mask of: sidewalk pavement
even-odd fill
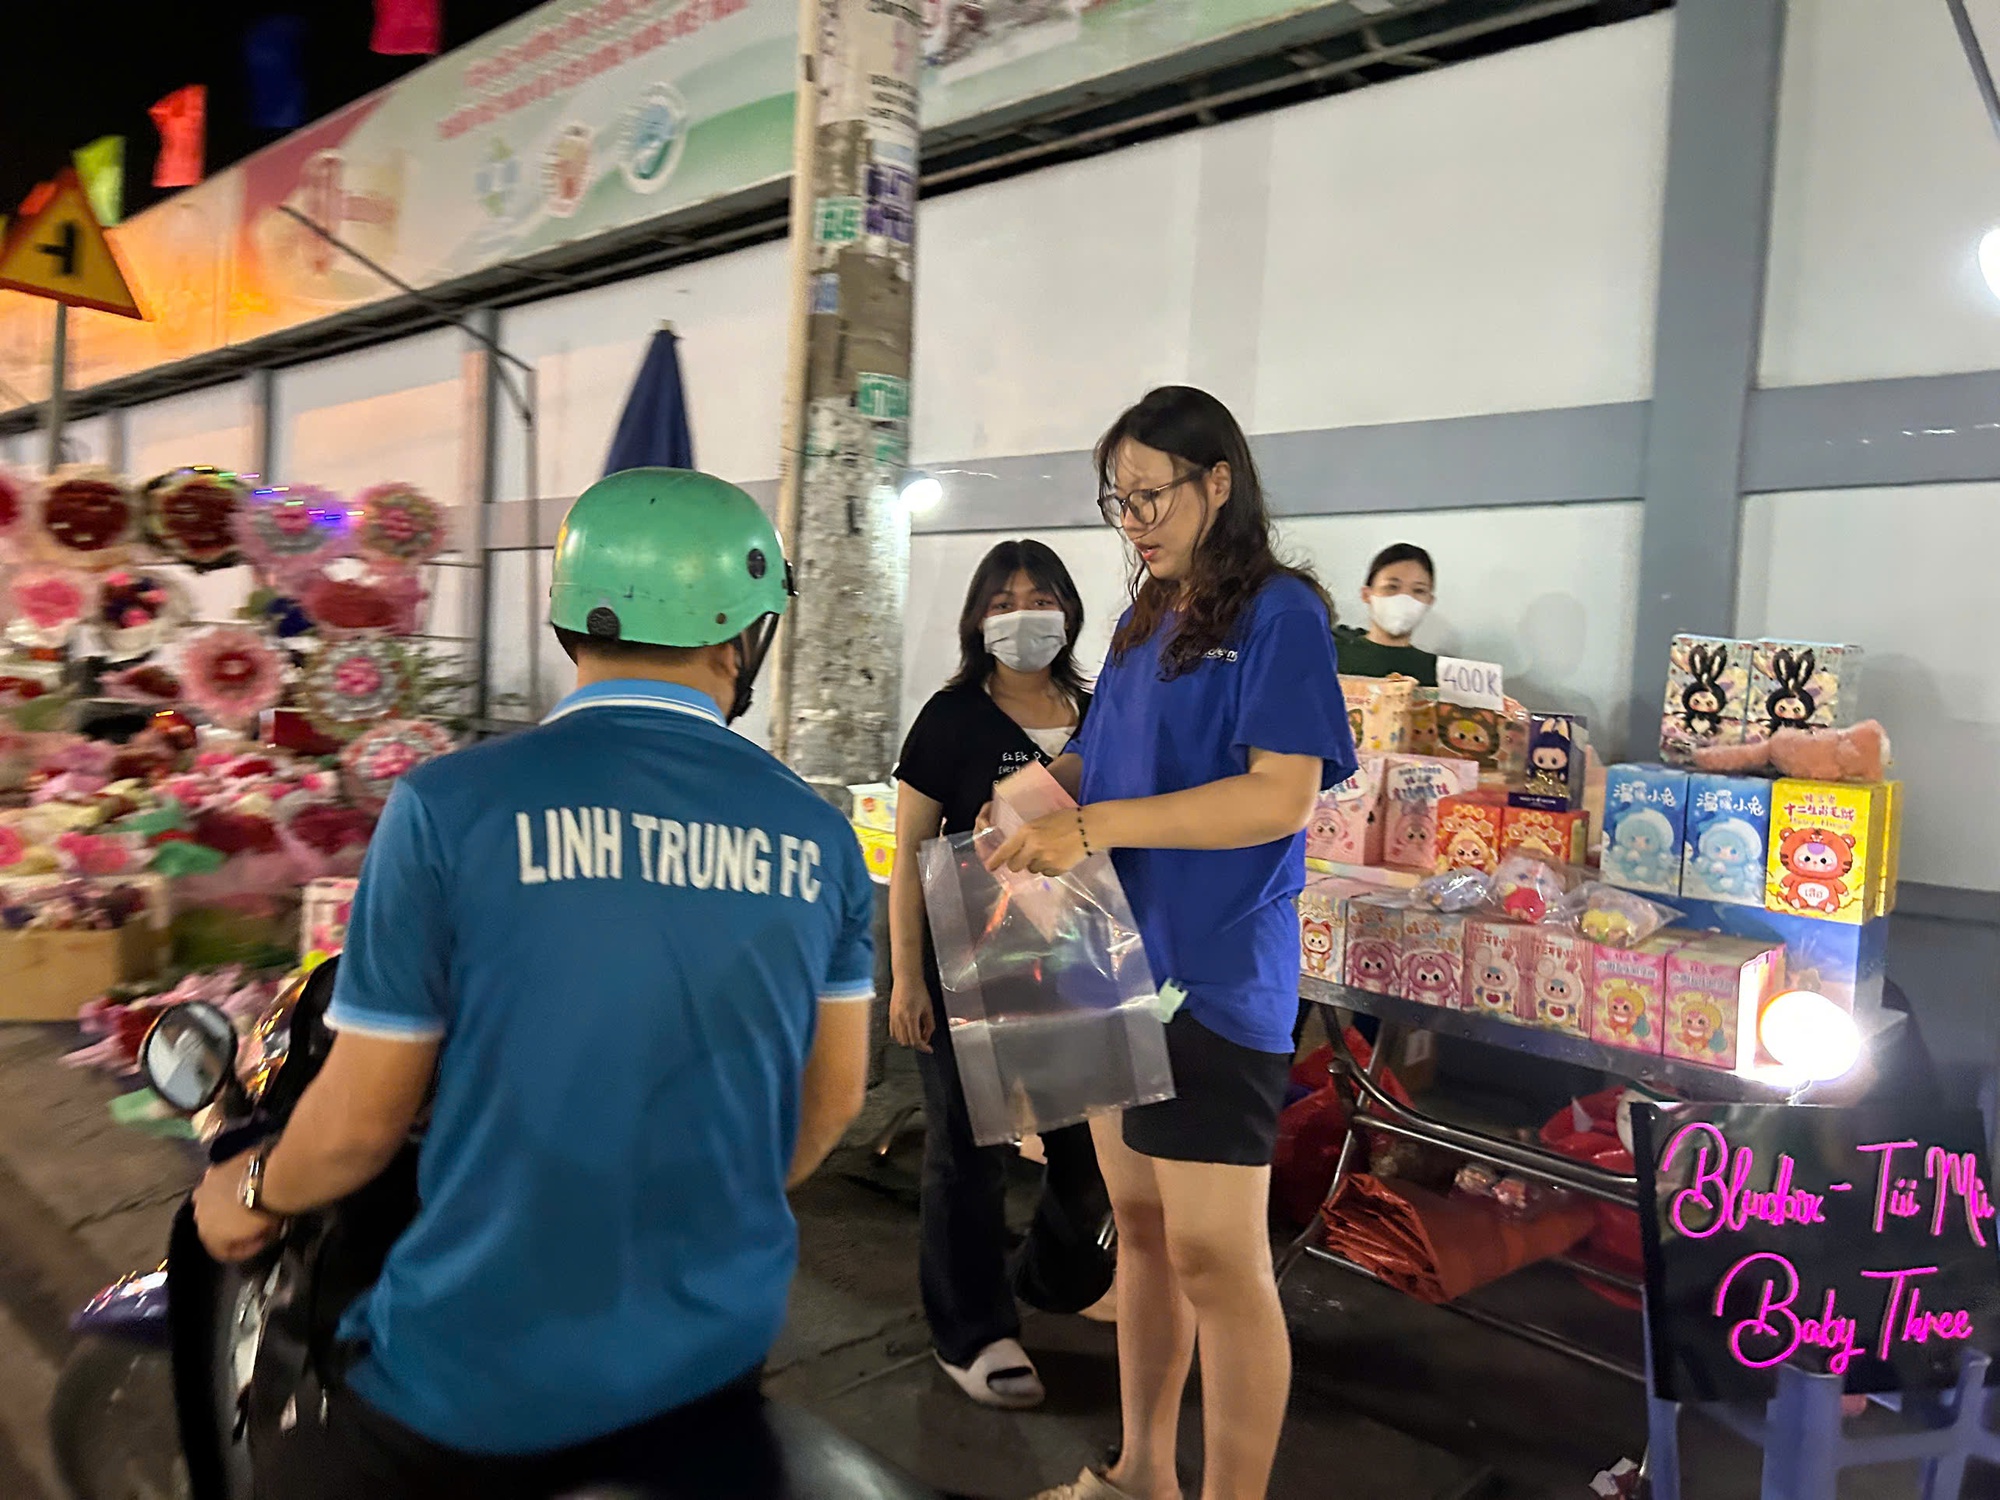
[[[866,1145],[917,1088],[907,1054],[891,1051],[885,1077],[844,1149],[795,1199],[803,1247],[790,1320],[769,1364],[773,1396],[809,1408],[905,1470],[946,1492],[1010,1500],[1071,1476],[1117,1440],[1115,1329],[1086,1319],[1030,1314],[1022,1339],[1040,1363],[1051,1399],[1036,1413],[991,1412],[966,1401],[932,1362],[916,1292],[913,1186],[921,1133],[912,1130],[884,1163]],[[1304,1265],[1285,1287],[1297,1368],[1292,1408],[1271,1493],[1278,1500],[1467,1500],[1471,1495],[1584,1498],[1592,1474],[1643,1449],[1643,1406],[1637,1388],[1333,1270]],[[122,1088],[104,1077],[59,1066],[76,1035],[70,1027],[0,1027],[0,1497],[60,1500],[45,1432],[48,1400],[69,1347],[68,1314],[116,1274],[157,1264],[172,1213],[196,1170],[191,1148],[112,1124],[105,1105]],[[1697,1425],[1690,1461],[1690,1500],[1755,1494],[1755,1454]],[[1192,1491],[1199,1464],[1198,1391],[1191,1391],[1183,1426],[1185,1475]],[[1863,1491],[1890,1497],[1914,1492],[1908,1485]]]

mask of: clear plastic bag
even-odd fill
[[[1091,1115],[1171,1098],[1174,1093],[1157,988],[1133,917],[1108,855],[1094,855],[1065,877],[994,875],[983,863],[1005,840],[998,828],[929,842],[922,849],[922,878],[953,1048],[976,1142],[993,1145],[1078,1122]]]
[[[1622,948],[1637,946],[1662,928],[1680,919],[1678,910],[1626,890],[1599,882],[1589,882],[1568,893],[1556,907],[1553,919],[1606,946]]]

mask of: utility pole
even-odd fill
[[[899,495],[908,455],[921,18],[915,0],[801,0],[791,221],[792,299],[790,363],[777,524],[801,591],[778,640],[771,729],[774,752],[828,800],[843,801],[846,785],[883,779],[893,764],[900,717],[903,618],[908,576],[908,520]]]
[[[63,459],[63,434],[65,422],[65,390],[67,377],[68,305],[58,302],[56,306],[52,349],[50,394],[46,409],[47,445],[46,470],[51,475],[61,466]]]

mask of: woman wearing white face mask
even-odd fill
[[[1335,629],[1341,674],[1366,677],[1407,676],[1424,686],[1436,686],[1436,655],[1411,644],[1412,634],[1431,609],[1434,598],[1434,567],[1429,553],[1415,544],[1397,543],[1381,551],[1372,562],[1361,595],[1370,616],[1366,631],[1341,625]]]
[[[1065,752],[1091,701],[1072,651],[1084,619],[1080,597],[1060,557],[1041,543],[1020,540],[995,546],[975,572],[959,620],[960,669],[918,714],[898,765],[897,859],[890,890],[892,972],[891,1035],[916,1050],[925,1093],[926,1137],[921,1197],[920,1281],[937,1360],[968,1397],[991,1406],[1028,1407],[1043,1399],[1042,1383],[1020,1343],[1016,1295],[1050,1311],[1079,1312],[1109,1292],[1113,1263],[1095,1242],[1110,1209],[1087,1126],[1073,1126],[1042,1137],[1047,1167],[1041,1206],[1009,1276],[1005,1207],[1008,1148],[976,1146],[951,1046],[924,907],[917,851],[927,840],[972,830],[997,781],[1031,763],[1048,764]]]

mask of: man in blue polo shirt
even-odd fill
[[[556,547],[550,620],[578,667],[578,686],[537,729],[462,751],[412,772],[395,789],[371,844],[328,1017],[337,1041],[280,1141],[211,1170],[195,1197],[202,1238],[219,1258],[242,1258],[270,1241],[283,1217],[337,1201],[379,1173],[406,1137],[436,1077],[419,1171],[422,1208],[342,1327],[359,1355],[308,1439],[259,1492],[279,1496],[544,1495],[587,1483],[637,1481],[758,1410],[757,1374],[784,1318],[797,1234],[785,1192],[821,1162],[861,1106],[872,983],[872,889],[854,837],[839,813],[726,723],[741,713],[792,585],[776,534],[748,495],[701,474],[652,469],[610,475],[575,502]],[[745,1474],[723,1492],[755,1492]]]

